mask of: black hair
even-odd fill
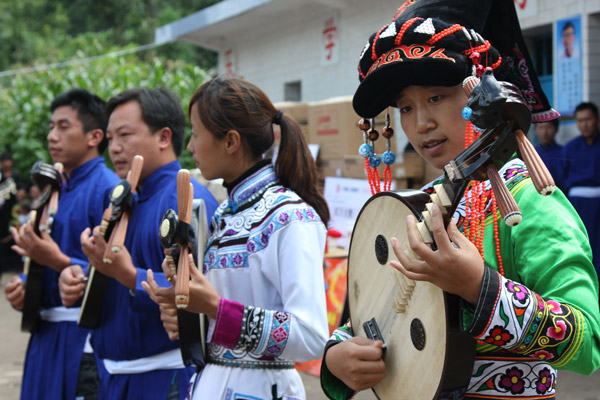
[[[180,101],[175,94],[166,89],[137,88],[122,92],[109,100],[106,106],[105,113],[107,119],[114,110],[119,106],[130,102],[135,101],[140,105],[142,113],[142,119],[148,126],[152,134],[166,127],[170,128],[172,135],[171,141],[176,156],[179,157],[183,149],[185,137],[185,126],[186,122],[185,117]]]
[[[575,31],[575,27],[573,23],[571,21],[567,21],[564,25],[562,29],[561,33],[564,33],[567,29],[572,28],[574,32]]]
[[[282,185],[291,189],[316,210],[326,226],[330,218],[328,206],[319,189],[316,167],[298,122],[291,116],[277,110],[264,92],[257,86],[243,79],[220,76],[202,85],[194,94],[189,102],[188,113],[191,117],[192,109],[196,109],[203,124],[217,140],[223,140],[228,130],[236,130],[248,146],[254,156],[259,157],[270,148],[274,141],[273,123],[280,124],[281,138],[278,155],[275,163],[275,170]]]
[[[558,131],[559,127],[559,120],[560,119],[556,118],[548,121],[546,121],[552,124],[557,131]]]
[[[59,94],[55,97],[50,107],[52,113],[58,108],[64,106],[68,106],[77,111],[77,115],[83,126],[84,133],[97,129],[103,130],[103,138],[98,147],[99,154],[103,153],[108,144],[106,133],[107,120],[104,113],[105,102],[99,97],[84,89],[79,88],[75,88]]]
[[[583,102],[579,104],[578,104],[575,109],[575,113],[585,110],[591,110],[597,119],[599,115],[598,107],[593,103],[591,102]]]

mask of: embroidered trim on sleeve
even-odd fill
[[[546,360],[556,367],[564,366],[570,360],[580,347],[583,335],[583,318],[580,312],[568,305],[552,300],[546,300],[520,283],[507,279],[499,274],[492,271],[491,276],[495,275],[498,279],[499,294],[492,296],[493,279],[489,280],[486,286],[490,289],[480,296],[474,319],[469,330],[484,347],[495,348],[500,348],[541,360]],[[491,304],[491,297],[496,297],[496,301]]]
[[[481,290],[475,310],[472,322],[467,331],[469,333],[476,337],[480,336],[486,331],[488,327],[501,291],[500,284],[500,276],[497,272],[486,266],[484,269],[484,273]]]
[[[354,336],[352,328],[351,323],[349,320],[346,324],[336,329],[335,330],[329,340],[338,341],[336,342],[344,341],[353,337]]]
[[[242,349],[252,353],[258,348],[262,335],[266,310],[257,307],[245,306],[243,312],[242,322],[240,335],[237,343],[234,348],[234,350],[238,350]]]
[[[266,310],[257,307],[245,306],[240,336],[238,342],[235,346],[235,350],[243,349],[248,352],[268,356],[277,357],[281,355],[285,348],[289,335],[292,315],[284,312]]]

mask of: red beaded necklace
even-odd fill
[[[485,225],[485,206],[487,202],[485,187],[485,183],[480,181],[471,181],[464,193],[465,201],[465,221],[463,225],[463,233],[477,248],[482,258],[484,258],[484,254],[483,241]],[[499,215],[496,200],[492,189],[491,194],[492,219],[494,226],[494,234],[497,260],[500,273],[504,275],[503,263],[500,251],[500,246],[498,230],[498,221]],[[465,132],[465,148],[469,146],[478,138],[480,134],[475,132],[473,125],[469,120]]]

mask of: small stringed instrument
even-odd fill
[[[469,105],[473,110],[471,121],[485,130],[476,141],[445,166],[443,183],[435,186],[432,196],[417,190],[405,190],[377,193],[365,204],[356,221],[351,240],[348,265],[348,297],[352,327],[355,335],[383,341],[385,345],[386,378],[372,389],[379,399],[435,399],[440,392],[463,388],[470,382],[475,354],[475,340],[470,336],[461,332],[459,298],[445,292],[432,283],[412,280],[390,266],[389,261],[395,258],[390,241],[394,236],[402,243],[408,243],[405,221],[408,215],[414,215],[418,222],[417,227],[422,240],[435,250],[436,246],[433,239],[431,215],[433,204],[437,204],[442,212],[445,226],[449,224],[452,216],[471,180],[490,180],[503,219],[510,227],[518,224],[522,217],[518,207],[496,170],[507,162],[517,150],[528,155],[524,158],[536,187],[543,195],[553,192],[554,181],[522,132],[529,129],[530,112],[518,90],[509,83],[496,81],[490,71],[485,71],[481,84],[466,82],[466,92],[471,94]],[[414,260],[418,258],[407,244],[407,251]]]
[[[50,233],[54,216],[58,209],[58,204],[62,182],[62,177],[63,165],[55,162],[54,166],[38,161],[32,167],[30,174],[33,183],[42,189],[42,194],[34,202],[32,207],[33,213],[30,222],[36,235],[40,236],[43,231]],[[24,273],[27,277],[25,285],[25,296],[22,315],[21,326],[21,330],[25,332],[31,332],[37,329],[39,322],[39,312],[41,308],[43,291],[44,277],[44,267],[27,256],[24,263]]]
[[[168,265],[172,272],[177,275],[177,281],[175,286],[179,340],[183,363],[188,366],[192,365],[203,366],[206,342],[205,315],[185,311],[189,300],[189,263],[188,256],[189,252],[197,248],[197,260],[199,260],[199,270],[202,271],[202,263],[207,236],[207,219],[204,201],[193,199],[193,186],[190,182],[190,175],[189,171],[181,169],[177,177],[178,207],[179,215],[172,209],[167,210],[164,215],[160,227],[160,239]]]
[[[115,222],[115,226],[111,234],[104,253],[103,260],[106,264],[111,264],[116,256],[116,253],[119,253],[124,245],[128,225],[132,212],[132,207],[123,209],[121,213],[120,218]],[[127,177],[127,181],[129,184],[131,196],[135,192],[143,166],[143,157],[139,155],[135,155],[132,161],[132,165]],[[125,190],[122,194],[120,191],[117,193],[111,193],[111,199],[114,194],[116,198],[125,195]],[[126,202],[121,205],[125,206]]]
[[[112,190],[110,196],[110,205],[104,212],[100,228],[101,233],[104,238],[109,238],[103,261],[110,264],[114,258],[114,253],[120,251],[123,245],[129,219],[133,209],[134,200],[133,195],[137,186],[143,165],[143,156],[136,155],[133,159],[131,168],[126,179],[121,180]],[[97,327],[104,300],[110,279],[109,277],[96,270],[95,266],[89,265],[85,280],[86,286],[77,325],[90,329]]]

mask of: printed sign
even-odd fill
[[[538,11],[538,0],[514,0],[515,8],[516,9],[518,18],[524,18],[533,16],[537,15]]]
[[[579,15],[564,19],[556,22],[556,39],[557,47],[555,52],[556,56],[557,102],[557,111],[564,117],[573,117],[575,107],[581,102],[583,97],[581,39],[581,17]]]
[[[348,249],[354,225],[360,211],[366,202],[372,195],[368,180],[364,179],[339,178],[333,177],[326,177],[324,187],[324,196],[330,210],[331,218],[329,228],[336,229],[342,233],[342,237],[337,242],[339,246]],[[393,181],[391,190],[395,190],[395,184]]]
[[[234,62],[234,53],[232,49],[227,49],[224,53],[225,77],[232,78],[236,77]]]

